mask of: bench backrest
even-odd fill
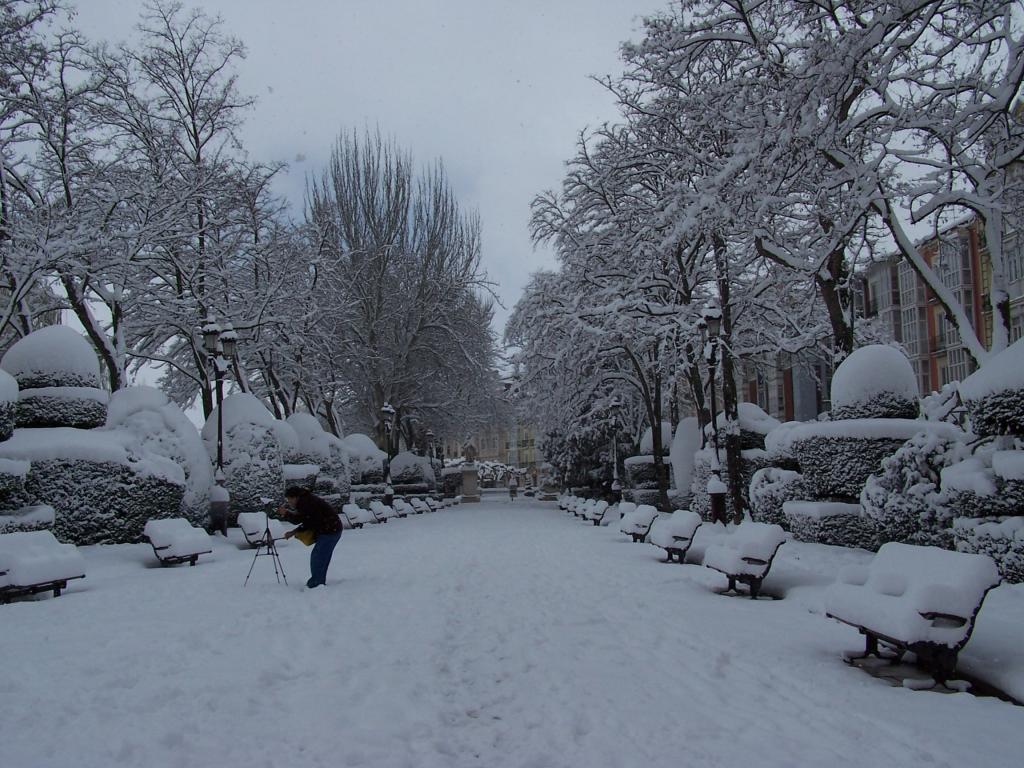
[[[1001,582],[998,570],[992,558],[986,555],[963,553],[927,546],[918,546],[892,542],[883,545],[870,565],[866,587],[878,593],[912,602],[914,609],[920,613],[942,613],[969,619],[980,605],[987,591]]]
[[[156,548],[170,546],[179,536],[190,534],[194,527],[186,518],[170,518],[168,519],[154,519],[147,521],[144,530],[144,534]]]
[[[620,516],[624,518],[628,515],[636,511],[637,505],[632,502],[624,501],[619,503],[619,512]]]
[[[632,520],[640,525],[647,526],[651,523],[658,514],[657,508],[652,505],[648,505],[644,504],[637,507],[632,514]]]

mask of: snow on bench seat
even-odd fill
[[[755,522],[744,522],[718,544],[709,546],[705,552],[703,564],[722,573],[728,578],[729,585],[727,591],[736,591],[736,583],[741,582],[749,586],[751,598],[756,598],[778,550],[785,540],[786,533],[779,525]]]
[[[370,511],[376,518],[378,522],[387,522],[388,519],[396,516],[395,510],[390,506],[386,505],[380,500],[375,499],[370,501]]]
[[[267,526],[267,515],[263,512],[244,512],[238,514],[237,523],[242,532],[245,539],[248,544],[255,546],[262,542]],[[284,534],[290,528],[282,521],[271,518],[269,528],[274,541],[284,540]]]
[[[188,561],[191,565],[195,565],[199,555],[212,553],[212,541],[206,531],[192,526],[186,518],[149,519],[144,528],[144,534],[149,540],[158,559],[163,566]]]
[[[625,534],[631,536],[634,542],[644,542],[652,524],[658,515],[658,511],[653,505],[639,505],[632,512],[623,515],[620,525],[620,531]]]
[[[377,519],[369,509],[365,509],[354,503],[344,504],[342,509],[344,516],[348,518],[354,527],[360,527],[364,525],[377,522]]]
[[[85,578],[85,560],[74,544],[61,544],[49,530],[0,533],[0,601],[5,601],[14,596],[52,590],[57,597],[68,580]]]
[[[680,563],[684,562],[686,554],[693,541],[693,537],[703,521],[699,514],[688,510],[677,510],[669,515],[660,515],[652,524],[648,539],[651,544],[665,550],[667,557],[666,562],[671,562],[675,556]]]
[[[409,501],[417,513],[427,513],[432,511],[428,504],[418,497],[414,497]]]
[[[857,628],[867,637],[866,655],[878,655],[878,640],[900,650],[909,650],[942,682],[955,671],[956,655],[969,639],[978,613],[988,591],[999,584],[1000,578],[995,562],[986,555],[961,553],[930,547],[890,542],[883,545],[869,566],[845,569],[839,573],[839,582],[830,587],[825,598],[826,615]]]
[[[415,514],[415,511],[409,503],[403,499],[399,498],[395,498],[393,502],[393,507],[398,517],[406,517],[411,514]]]

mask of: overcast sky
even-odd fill
[[[442,157],[462,204],[479,209],[482,218],[484,265],[507,309],[513,306],[530,272],[553,263],[549,252],[533,250],[528,234],[529,202],[536,193],[559,185],[578,131],[616,117],[611,96],[587,77],[620,72],[619,43],[639,36],[641,17],[668,8],[668,0],[296,0],[184,0],[224,19],[227,30],[246,43],[249,56],[239,64],[240,89],[258,100],[243,128],[244,145],[255,160],[288,162],[289,168],[277,187],[293,202],[293,213],[299,216],[306,175],[321,170],[339,130],[379,126],[424,163]],[[142,0],[71,0],[78,10],[78,25],[89,37],[117,42],[131,38]],[[502,329],[508,311],[498,308],[497,331]]]

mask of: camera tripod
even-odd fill
[[[265,530],[261,539],[257,544],[257,548],[243,587],[247,586],[249,579],[250,578],[258,558],[262,556],[270,556],[272,560],[277,581],[279,583],[283,580],[287,587],[287,579],[280,558],[273,535],[270,529],[270,518],[268,513],[265,517],[266,523]]]

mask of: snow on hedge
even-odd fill
[[[274,433],[280,449],[283,461],[287,463],[294,462],[300,462],[302,458],[299,453],[299,439],[296,431],[293,426],[286,421],[275,419],[273,425]]]
[[[959,388],[960,395],[967,407],[973,431],[980,436],[1011,435],[1024,435],[1024,339],[1021,339],[991,358],[976,372],[960,383]]]
[[[917,416],[919,408],[917,380],[910,362],[904,353],[895,347],[884,345],[869,345],[853,351],[837,368],[833,377],[831,389],[832,413],[837,418],[870,418],[883,417],[904,418]]]
[[[387,453],[377,447],[371,438],[366,435],[358,433],[353,433],[342,439],[342,446],[349,455],[352,469],[352,484],[378,484],[383,482],[384,462],[387,457]]]
[[[171,460],[182,470],[184,477],[184,490],[181,514],[198,525],[204,522],[208,513],[210,487],[213,481],[212,465],[198,430],[185,413],[160,390],[145,385],[119,389],[111,395],[106,424],[108,428],[121,430],[133,436],[136,446]]]
[[[957,550],[963,552],[985,554],[993,558],[1002,577],[1010,582],[1019,583],[1024,582],[1024,516],[974,519],[968,518],[957,518],[952,525]]]
[[[800,473],[775,467],[765,467],[754,473],[749,486],[750,516],[753,521],[789,526],[782,507],[786,502],[808,498],[808,490]]]
[[[403,452],[398,454],[391,460],[390,465],[391,480],[394,485],[433,484],[435,480],[435,473],[428,458],[416,455],[410,452]]]
[[[19,393],[19,386],[16,379],[9,373],[5,370],[0,369],[0,403],[13,403],[17,402]]]
[[[295,431],[298,443],[297,450],[301,457],[307,457],[317,463],[321,460],[327,460],[330,455],[330,440],[332,436],[324,430],[319,420],[313,415],[306,413],[294,413],[287,418],[287,422]]]
[[[12,375],[22,389],[53,386],[62,387],[100,387],[100,371],[98,359],[92,346],[83,335],[65,326],[55,325],[46,327],[29,334],[11,346],[0,362],[0,368]]]
[[[875,526],[871,518],[866,516],[860,504],[829,501],[808,501],[792,500],[783,503],[783,513],[786,519],[787,526],[798,540],[833,545],[874,549],[878,546]]]

